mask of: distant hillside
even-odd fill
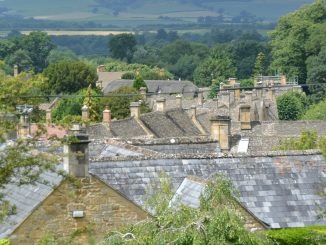
[[[314,0],[215,0],[117,0],[19,0],[0,0],[0,11],[6,11],[6,14],[19,15],[40,19],[57,20],[70,20],[104,22],[108,22],[120,25],[131,23],[141,24],[149,22],[153,24],[163,22],[172,22],[192,23],[197,21],[199,17],[215,17],[232,18],[244,13],[249,16],[253,16],[260,20],[271,21],[275,21],[278,17],[296,9],[304,4],[312,2]]]

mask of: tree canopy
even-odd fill
[[[133,56],[137,42],[135,36],[132,34],[122,33],[111,38],[108,45],[111,53],[112,57],[123,60],[125,59],[128,62],[130,62]]]
[[[94,69],[93,69],[88,65],[80,61],[60,61],[62,62],[52,64],[48,66],[48,67],[43,73],[48,79],[48,87],[49,91],[56,94],[65,93],[74,93],[83,88],[87,88],[91,84],[92,87],[94,87],[97,79],[97,75]]]

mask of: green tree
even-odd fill
[[[59,94],[60,93],[72,93],[76,92],[81,89],[89,86],[90,84],[95,88],[95,83],[97,79],[97,75],[95,71],[91,67],[84,63],[79,61],[61,61],[61,62],[49,65],[49,67],[44,70],[43,74],[49,79],[48,84],[49,90],[53,93]]]
[[[52,117],[54,121],[59,123],[66,124],[73,120],[80,121],[82,110],[83,105],[85,104],[89,107],[90,113],[90,121],[98,121],[101,114],[102,107],[100,102],[100,98],[96,97],[101,94],[95,90],[85,88],[65,98],[61,98],[58,103],[55,107],[52,112]]]
[[[78,58],[74,52],[68,49],[55,49],[51,50],[47,58],[47,63],[50,64],[57,63],[61,61],[74,61],[78,60]]]
[[[103,107],[107,105],[108,105],[111,111],[111,115],[113,118],[120,119],[126,118],[130,116],[130,103],[132,102],[136,102],[140,100],[142,100],[142,96],[138,93],[139,91],[134,88],[126,86],[123,86],[117,90],[113,92],[108,94],[107,97],[106,97],[102,99],[102,103]],[[150,111],[146,104],[143,103],[141,106],[141,113],[148,112]]]
[[[244,226],[238,210],[239,206],[234,197],[236,192],[230,182],[219,176],[211,180],[208,184],[201,198],[200,208],[196,209],[187,207],[174,201],[172,206],[171,201],[174,194],[171,190],[171,183],[169,179],[163,175],[161,178],[161,185],[158,187],[153,185],[149,188],[147,206],[154,214],[156,217],[122,228],[117,232],[110,232],[102,243],[107,244],[160,244],[164,245],[169,244],[246,244],[269,244],[265,238],[260,238],[254,233],[249,232]]]
[[[287,92],[277,97],[277,106],[279,118],[281,120],[298,120],[303,114],[305,110],[305,103],[306,99],[305,96],[300,93],[296,92]]]
[[[311,105],[302,117],[301,119],[304,120],[326,120],[326,99],[324,99],[317,104]]]
[[[130,62],[132,58],[135,51],[136,44],[137,44],[135,36],[132,34],[123,33],[112,37],[110,41],[109,42],[109,47],[112,57],[123,60],[124,58],[128,62]]]
[[[48,35],[44,32],[32,32],[28,35],[26,35],[19,37],[17,37],[18,43],[19,48],[28,51],[29,55],[30,56],[33,63],[34,70],[37,72],[41,72],[46,68],[48,64],[47,62],[47,58],[50,52],[55,46]]]
[[[133,83],[132,87],[136,89],[138,92],[141,87],[146,87],[147,89],[147,85],[144,80],[140,75],[137,75],[133,82]]]
[[[205,60],[198,66],[194,72],[194,83],[199,86],[202,87],[207,87],[211,85],[213,79],[222,80],[224,80],[230,77],[234,77],[236,72],[236,70],[233,66],[231,59],[227,57],[214,58],[210,57]]]
[[[309,87],[309,92],[310,90],[313,94],[312,96],[314,100],[318,102],[326,97],[326,65],[325,67],[326,61],[326,46],[321,49],[320,53],[316,56],[311,56],[307,59],[306,64],[307,62],[307,82],[310,86]]]
[[[17,65],[19,69],[19,72],[28,71],[33,69],[33,62],[29,54],[26,50],[19,49],[12,54],[7,56],[5,60],[6,64],[9,66],[8,69],[9,71],[9,68],[12,72],[13,70],[14,65]]]
[[[324,23],[326,16],[326,5],[324,0],[316,0],[313,4],[307,5],[296,11],[280,18],[276,28],[271,34],[272,39],[271,43],[273,60],[271,66],[272,70],[281,72],[285,74],[289,77],[298,76],[301,83],[305,83],[307,76],[306,60],[313,49],[309,48],[308,53],[306,49],[310,39],[316,39],[310,36],[313,32],[314,26]]]
[[[263,75],[264,73],[264,69],[265,57],[264,53],[261,52],[257,55],[255,65],[253,71],[253,77],[255,77],[259,75]]]

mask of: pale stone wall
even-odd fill
[[[130,224],[147,218],[148,214],[139,207],[129,201],[95,177],[91,176],[92,177],[78,180],[79,185],[73,185],[70,181],[65,181],[42,203],[34,211],[13,233],[10,238],[12,245],[19,244],[37,244],[37,241],[47,235],[53,235],[59,238],[69,238],[72,234],[82,230],[86,231],[74,239],[85,245],[91,235],[98,241],[102,239],[108,231],[112,230],[123,224]],[[75,210],[84,211],[84,218],[73,218],[71,212]]]

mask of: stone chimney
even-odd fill
[[[176,96],[176,107],[180,109],[182,109],[182,96],[183,95],[179,94]]]
[[[99,65],[97,68],[97,73],[104,72],[105,72],[105,65]]]
[[[210,119],[211,125],[211,138],[214,140],[218,140],[220,145],[220,149],[223,151],[227,151],[230,150],[230,141],[231,135],[230,131],[231,125],[231,121],[229,116],[214,116]]]
[[[245,91],[245,99],[247,103],[251,103],[253,95],[253,92],[251,91]]]
[[[223,104],[228,108],[230,108],[230,92],[228,91],[221,91],[219,94],[219,102]]]
[[[267,95],[270,100],[273,101],[275,100],[275,88],[270,88],[268,91],[268,95]]]
[[[46,122],[49,126],[52,122],[52,113],[51,109],[46,109]]]
[[[156,101],[156,111],[163,112],[165,112],[166,100],[165,98],[157,98]]]
[[[203,105],[204,101],[203,90],[201,89],[199,89],[198,94],[198,99],[197,97],[198,101],[198,105]]]
[[[147,97],[146,92],[147,94],[147,88],[145,87],[141,87],[140,89],[140,93],[142,96],[144,101],[146,101]]]
[[[105,124],[110,124],[111,120],[111,111],[110,111],[108,106],[107,105],[103,111],[103,118],[102,122]]]
[[[19,74],[19,70],[18,65],[14,65],[14,77],[17,77]]]
[[[235,100],[239,100],[240,98],[240,92],[241,94],[240,89],[240,83],[235,83],[234,86],[235,90],[234,91]]]
[[[140,116],[140,102],[131,102],[130,107],[131,117],[139,118]]]
[[[229,86],[230,84],[233,88],[236,82],[236,78],[229,78],[228,80]]]
[[[251,128],[251,120],[250,105],[240,105],[239,113],[239,117],[241,125],[241,130],[250,130]]]
[[[89,107],[88,109],[87,105],[83,105],[82,110],[82,120],[87,121],[89,118]]]
[[[29,135],[30,127],[29,122],[29,118],[27,114],[22,114],[20,117],[19,132],[19,136],[23,138]]]
[[[88,135],[83,131],[81,130],[79,125],[75,125],[74,128],[69,131],[69,137],[67,137],[67,142],[64,146],[64,170],[69,174],[75,177],[85,178],[89,176],[89,151],[88,144],[90,143]]]

